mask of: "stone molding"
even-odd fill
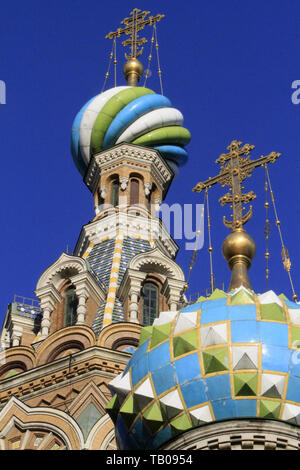
[[[133,144],[122,143],[110,149],[106,150],[94,155],[91,159],[84,180],[85,183],[92,193],[94,194],[97,188],[99,181],[100,173],[104,172],[107,167],[113,164],[120,164],[124,159],[135,164],[135,167],[140,164],[145,170],[145,165],[150,165],[155,179],[160,183],[160,185],[165,187],[165,193],[174,175],[173,171],[161,156],[156,150],[138,146]]]
[[[84,226],[82,229],[74,251],[75,256],[82,256],[84,253],[84,248],[88,242],[95,245],[103,241],[103,239],[115,239],[119,231],[122,231],[124,236],[146,240],[153,239],[160,250],[168,257],[175,258],[178,250],[178,246],[175,241],[171,237],[162,221],[158,218],[152,218],[134,215],[119,211],[115,212]]]
[[[300,430],[298,426],[283,422],[274,420],[266,420],[255,418],[253,419],[246,419],[226,421],[213,423],[201,426],[185,433],[163,445],[159,450],[254,450],[300,450]]]

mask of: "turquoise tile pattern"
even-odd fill
[[[178,312],[166,312],[154,321],[153,327],[142,328],[139,347],[130,360],[124,372],[115,378],[109,385],[113,397],[106,409],[115,423],[118,439],[124,450],[158,449],[167,441],[181,433],[202,425],[224,419],[251,418],[277,419],[300,425],[300,305],[287,300],[284,296],[277,296],[272,290],[260,296],[242,287],[232,292],[226,293],[217,290],[207,299],[202,298]],[[166,329],[167,323],[171,334],[167,337],[161,335],[161,342],[157,332],[161,328]]]

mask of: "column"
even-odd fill
[[[85,324],[86,311],[87,311],[86,303],[88,296],[88,292],[86,288],[77,288],[76,286],[76,293],[78,297],[77,317],[77,321],[76,323],[77,325],[81,325]]]

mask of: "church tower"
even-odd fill
[[[167,97],[139,84],[143,73],[143,65],[139,60],[145,40],[137,34],[148,25],[156,31],[156,25],[165,15],[152,16],[135,8],[122,23],[126,26],[107,35],[113,41],[124,34],[130,37],[123,44],[131,47],[124,67],[125,83],[103,91],[85,104],[74,119],[71,138],[71,149],[74,162],[93,198],[95,217],[82,228],[73,254],[64,253],[41,274],[35,289],[37,301],[16,297],[8,307],[1,333],[0,386],[0,438],[4,449],[59,448],[87,448],[94,449],[115,448],[113,424],[105,408],[111,396],[107,384],[124,368],[138,344],[142,326],[150,327],[161,311],[177,311],[185,302],[186,283],[182,269],[175,261],[178,248],[157,213],[180,166],[187,162],[187,152],[184,147],[190,140],[190,133],[183,125],[183,117]],[[46,425],[50,421],[61,423],[55,428]],[[75,433],[72,441],[68,429]]]

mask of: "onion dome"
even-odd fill
[[[122,142],[132,143],[141,146],[150,147],[158,150],[177,174],[178,167],[187,162],[187,153],[183,146],[189,143],[191,137],[189,131],[183,127],[183,117],[180,111],[172,107],[170,100],[162,95],[157,94],[151,90],[143,87],[120,86],[108,90],[92,98],[80,111],[75,118],[72,129],[71,149],[74,161],[81,174],[85,174],[91,156]]]
[[[217,290],[208,298],[199,298],[197,302],[184,308],[178,312],[162,312],[151,327],[144,327],[141,332],[140,346],[130,360],[124,372],[115,378],[110,384],[113,397],[106,409],[115,423],[118,442],[121,449],[157,449],[179,434],[208,423],[240,418],[254,418],[280,420],[300,425],[300,359],[298,350],[300,342],[300,305],[290,301],[283,295],[277,296],[272,290],[258,296],[244,286],[227,293]]]

